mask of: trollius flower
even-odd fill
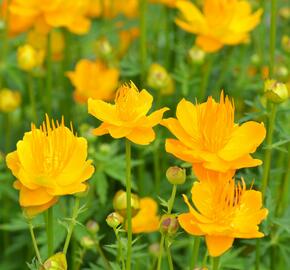
[[[220,101],[218,104],[211,96],[205,103],[199,104],[194,104],[184,99],[179,102],[176,112],[177,119],[171,118],[163,120],[162,124],[168,128],[178,139],[166,139],[166,151],[172,154],[182,160],[192,163],[194,168],[198,166],[200,171],[200,167],[204,169],[225,173],[231,171],[233,176],[236,169],[256,166],[262,164],[261,160],[253,159],[250,154],[254,152],[264,139],[266,132],[263,123],[259,123],[252,121],[246,122],[240,125],[234,123],[234,104],[221,92]]]
[[[231,247],[235,238],[259,238],[265,235],[258,230],[258,225],[268,215],[268,210],[262,207],[262,197],[261,192],[253,190],[246,190],[245,184],[243,180],[235,186],[233,178],[222,185],[211,180],[207,181],[195,182],[191,191],[193,204],[195,208],[191,206],[186,196],[183,197],[189,208],[189,212],[182,214],[178,217],[181,227],[188,233],[194,235],[204,235],[206,240],[206,245],[211,256],[219,256]]]
[[[204,0],[203,13],[192,3],[189,1],[177,1],[176,7],[178,8],[182,15],[176,20],[177,25],[186,31],[192,33],[197,34],[196,44],[206,52],[214,52],[219,50],[225,45],[236,45],[247,41],[249,37],[248,33],[256,27],[260,21],[262,11],[261,9],[251,14],[251,6],[249,2],[244,0]]]
[[[90,178],[94,171],[91,160],[87,160],[87,142],[84,138],[75,136],[72,130],[68,129],[64,124],[64,120],[60,123],[52,121],[52,123],[46,115],[46,120],[39,129],[32,124],[31,132],[26,132],[22,140],[18,141],[16,151],[8,154],[6,158],[7,165],[17,179],[13,186],[20,190],[19,198],[19,202],[21,206],[30,217],[47,209],[56,202],[58,197],[63,195],[72,194],[85,191],[87,187],[85,182]]]
[[[148,112],[152,106],[153,98],[146,90],[139,91],[132,81],[129,85],[125,84],[120,87],[117,91],[114,105],[110,104],[98,99],[94,100],[90,98],[88,101],[88,112],[103,122],[99,127],[93,130],[93,133],[98,136],[110,133],[109,134],[114,138],[120,138],[125,137],[136,144],[147,145],[155,139],[155,134],[153,127],[160,123],[164,112],[168,110],[168,108],[163,108],[158,110],[147,116]]]

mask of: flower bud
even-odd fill
[[[182,168],[175,166],[171,167],[169,167],[166,172],[166,176],[168,180],[171,184],[183,184],[185,182],[186,178],[186,170]]]
[[[278,78],[282,80],[287,78],[289,74],[288,68],[284,65],[280,65],[275,68],[275,73]]]
[[[127,195],[125,191],[121,190],[119,190],[115,195],[113,199],[113,209],[125,218],[126,217],[127,201]],[[131,199],[132,217],[134,217],[138,212],[140,207],[139,203],[139,199],[137,195],[135,194],[131,194]]]
[[[0,111],[5,112],[11,112],[13,111],[20,106],[21,101],[21,97],[20,92],[11,90],[6,88],[0,90]]]
[[[177,219],[175,215],[171,214],[166,214],[161,217],[160,226],[160,232],[167,235],[172,236],[176,233],[179,227],[179,224]]]
[[[279,14],[283,19],[288,20],[290,19],[290,8],[288,7],[282,7],[281,9],[280,7]]]
[[[101,58],[105,58],[105,59],[111,56],[112,52],[112,47],[110,43],[107,38],[99,38],[95,43],[95,51],[96,55],[100,57]]]
[[[107,216],[106,221],[108,225],[112,228],[116,228],[122,223],[123,223],[124,218],[123,220],[123,218],[120,214],[116,212],[113,212]]]
[[[44,51],[42,50],[36,51],[31,45],[27,44],[26,45],[19,47],[17,51],[17,60],[19,68],[25,71],[30,71],[34,68],[41,65],[43,61],[44,57]]]
[[[52,256],[48,259],[45,262],[41,267],[40,270],[67,270],[67,263],[66,258],[64,254],[60,252]]]
[[[97,233],[99,230],[99,225],[96,221],[92,220],[89,220],[86,224],[86,226],[89,232],[93,234]]]
[[[153,88],[156,89],[160,90],[160,89],[165,87],[167,85],[168,81],[168,74],[165,68],[162,66],[156,63],[152,63],[149,69],[147,80],[148,85]]]
[[[253,54],[251,57],[251,63],[255,65],[259,65],[261,62],[260,56],[257,54]]]
[[[156,257],[158,257],[160,253],[160,244],[158,243],[154,243],[150,245],[149,248],[149,253],[155,256]]]
[[[81,246],[86,249],[90,249],[94,247],[96,243],[95,242],[92,238],[88,236],[85,236],[81,238]]]
[[[290,53],[290,37],[288,35],[284,35],[282,36],[282,40],[281,44],[282,42],[282,47],[286,52]]]
[[[264,91],[266,98],[274,103],[281,103],[287,100],[288,98],[288,92],[286,84],[278,82],[275,80],[269,79],[265,81],[264,87]]]
[[[189,57],[192,62],[192,63],[197,64],[203,64],[205,59],[206,54],[203,50],[196,46],[193,46],[188,52]]]

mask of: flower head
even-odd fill
[[[230,172],[232,176],[236,169],[256,166],[262,163],[260,160],[254,159],[250,156],[263,141],[266,133],[263,123],[259,123],[251,121],[239,125],[234,122],[234,106],[228,97],[224,97],[223,91],[220,97],[220,103],[217,102],[210,96],[207,101],[201,104],[194,104],[184,99],[179,102],[176,112],[177,119],[171,118],[162,121],[162,124],[168,128],[178,139],[166,139],[166,151],[180,159],[189,162],[193,164],[193,168],[199,171],[203,169],[226,173]]]
[[[92,160],[87,160],[87,142],[84,138],[75,136],[73,131],[64,126],[64,120],[60,123],[52,121],[51,123],[47,115],[46,120],[38,129],[32,123],[31,131],[25,133],[23,139],[18,142],[16,151],[8,154],[6,158],[7,165],[17,179],[13,186],[20,191],[19,202],[21,206],[30,217],[45,210],[55,203],[59,196],[78,193],[86,190],[87,186],[85,182],[93,175],[94,168],[91,164]]]
[[[162,108],[147,116],[147,114],[152,105],[153,98],[144,88],[140,93],[132,81],[129,85],[125,84],[120,87],[117,91],[114,105],[105,102],[99,99],[98,100],[88,99],[88,112],[103,122],[98,128],[94,129],[93,133],[98,136],[110,133],[109,134],[114,138],[120,138],[125,137],[136,144],[147,145],[155,139],[155,134],[153,127],[160,123],[164,112],[168,110],[168,108]]]
[[[132,219],[132,232],[136,234],[139,233],[148,233],[156,231],[159,229],[159,219],[160,219],[157,213],[158,212],[158,208],[157,204],[152,198],[148,197],[145,197],[140,199],[140,209],[138,213]]]
[[[6,88],[2,88],[4,89],[0,89],[0,111],[5,112],[11,112],[18,108],[21,102],[21,97],[20,92],[11,90]]]
[[[195,235],[204,235],[210,256],[219,256],[231,247],[235,238],[259,238],[265,235],[258,231],[258,225],[268,215],[268,210],[262,207],[262,197],[261,192],[253,190],[246,190],[244,179],[236,185],[233,179],[229,180],[224,179],[223,184],[217,184],[215,179],[205,181],[195,182],[191,191],[193,203],[195,208],[191,206],[186,196],[183,197],[189,208],[189,212],[179,215],[178,219],[181,227],[190,234]]]
[[[107,65],[100,61],[93,61],[82,59],[77,63],[75,71],[67,72],[67,75],[75,87],[74,97],[77,102],[82,103],[86,103],[89,98],[98,99],[106,101],[110,101],[114,98],[115,90],[118,84],[119,76],[119,70],[115,68],[110,68],[106,66]]]
[[[197,34],[196,44],[207,52],[214,52],[219,50],[225,45],[236,45],[247,41],[249,36],[249,32],[255,28],[260,21],[262,10],[260,9],[254,13],[251,13],[251,7],[249,1],[239,0],[204,0],[203,13],[192,3],[189,1],[178,1],[176,6],[182,14],[176,21],[177,25],[186,31],[192,33]]]
[[[44,50],[38,50],[34,48],[30,45],[28,44],[26,44],[18,48],[17,53],[17,60],[19,68],[25,71],[30,71],[34,68],[41,66],[44,60],[45,53]]]

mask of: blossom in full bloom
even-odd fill
[[[158,230],[159,228],[160,217],[158,215],[158,208],[157,204],[152,198],[148,197],[145,197],[140,199],[140,209],[138,213],[132,218],[132,232],[136,234],[139,233],[148,233],[153,232]]]
[[[240,125],[234,122],[234,105],[226,95],[225,99],[222,91],[219,102],[217,102],[210,96],[207,101],[201,104],[194,104],[184,99],[178,103],[176,113],[177,119],[173,118],[166,119],[162,121],[162,125],[166,126],[178,139],[166,139],[166,151],[180,159],[193,164],[193,168],[196,172],[202,170],[210,170],[233,175],[236,169],[258,166],[262,163],[260,160],[252,158],[250,154],[255,152],[256,148],[261,144],[265,137],[266,131],[263,123],[259,123],[252,121],[246,122]]]
[[[77,63],[75,71],[67,72],[67,75],[72,83],[75,87],[74,97],[77,102],[82,103],[86,103],[89,98],[98,99],[102,100],[107,101],[114,99],[115,91],[117,87],[119,78],[119,70],[116,68],[109,68],[106,64],[99,60],[95,61],[91,61],[86,59],[82,59]]]
[[[216,179],[209,179],[205,181],[197,181],[194,183],[191,191],[194,207],[189,203],[188,198],[184,195],[184,199],[189,208],[189,212],[181,214],[178,218],[180,225],[187,233],[198,236],[205,236],[206,243],[210,256],[219,256],[229,249],[232,245],[235,238],[259,238],[264,236],[263,232],[259,232],[258,224],[268,215],[268,210],[262,207],[262,196],[261,192],[253,190],[246,190],[244,179],[236,185],[233,179],[221,181],[224,184],[217,184]]]
[[[86,16],[87,6],[88,4],[86,0],[45,0],[41,1],[35,0],[11,0],[9,4],[9,32],[12,34],[18,34],[28,30],[34,26],[39,31],[47,33],[51,28],[64,27],[76,34],[84,34],[88,32],[90,28],[90,21]],[[3,6],[7,5],[5,0]]]
[[[18,142],[16,151],[9,153],[6,158],[7,165],[17,179],[14,183],[14,187],[20,191],[19,198],[20,205],[28,216],[33,216],[47,209],[55,203],[60,196],[82,192],[87,189],[86,181],[91,177],[94,171],[91,160],[87,160],[87,142],[84,138],[75,136],[72,130],[66,127],[63,120],[59,123],[50,122],[48,116],[46,116],[46,121],[37,129],[33,123],[30,132],[25,133],[23,139]]]
[[[252,14],[250,2],[243,0],[205,0],[202,13],[191,1],[178,1],[176,5],[181,14],[176,20],[177,25],[186,31],[197,35],[196,44],[198,46],[207,52],[215,52],[222,48],[225,45],[235,45],[246,42],[249,38],[249,32],[255,28],[259,23],[262,12],[261,8]]]
[[[161,122],[164,112],[168,110],[168,108],[163,108],[158,110],[147,116],[148,112],[152,106],[153,98],[145,89],[139,92],[139,91],[132,81],[131,83],[122,85],[117,91],[115,100],[115,104],[110,104],[98,99],[95,100],[90,98],[88,101],[88,112],[92,115],[103,122],[99,127],[93,130],[93,133],[98,136],[104,135],[109,133],[113,138],[122,138],[124,137],[137,144],[143,145],[147,145],[155,139],[155,134],[153,127],[157,125]]]

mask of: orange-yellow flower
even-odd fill
[[[159,229],[159,225],[160,219],[158,215],[158,208],[157,204],[152,198],[148,197],[145,197],[140,199],[140,209],[138,213],[132,218],[132,232],[136,234],[139,233],[148,233],[156,231]]]
[[[9,89],[5,88],[1,89],[0,90],[0,111],[6,113],[11,112],[15,110],[20,106],[21,102],[21,95],[19,91],[13,91]]]
[[[263,123],[259,123],[252,121],[246,122],[240,125],[234,123],[234,106],[227,96],[225,99],[222,91],[220,98],[220,103],[217,102],[210,96],[207,101],[201,104],[194,104],[184,99],[179,102],[176,112],[177,119],[171,118],[162,121],[162,124],[168,128],[178,139],[166,139],[166,151],[172,154],[182,160],[192,163],[196,172],[202,169],[226,173],[230,172],[232,176],[237,168],[253,167],[261,164],[261,160],[253,159],[250,154],[254,152],[264,139],[266,132]]]
[[[86,182],[93,174],[94,168],[91,164],[92,160],[87,160],[87,142],[84,138],[75,136],[72,130],[65,127],[64,122],[58,123],[51,122],[46,115],[46,121],[40,128],[36,128],[32,123],[31,132],[26,132],[22,140],[17,143],[17,150],[8,154],[6,158],[7,165],[17,179],[13,186],[20,191],[19,200],[20,205],[30,217],[44,211],[56,202],[58,197],[63,195],[72,194],[85,191],[87,188]]]
[[[93,130],[93,133],[98,136],[110,133],[109,134],[114,138],[120,138],[125,137],[136,144],[147,145],[155,139],[155,134],[153,127],[161,122],[164,112],[168,110],[168,108],[163,108],[158,110],[147,116],[148,112],[152,106],[153,98],[146,90],[139,91],[132,81],[129,85],[125,84],[120,87],[117,91],[114,105],[105,102],[99,99],[98,100],[88,99],[88,112],[103,122],[99,127]]]
[[[265,235],[259,231],[258,225],[268,215],[268,210],[262,207],[262,197],[261,192],[253,190],[246,190],[244,181],[235,185],[234,180],[223,181],[224,184],[217,184],[215,178],[207,181],[195,182],[191,191],[192,197],[192,201],[195,207],[192,207],[185,195],[184,199],[189,208],[189,212],[179,215],[178,219],[181,226],[187,233],[199,236],[204,235],[210,256],[219,256],[231,247],[235,238],[259,238]]]
[[[75,71],[67,72],[67,75],[75,87],[74,97],[77,102],[82,103],[86,103],[89,98],[98,99],[108,101],[113,99],[115,94],[115,89],[117,88],[119,76],[119,70],[116,68],[109,68],[106,64],[99,60],[93,61],[82,59],[77,63]]]
[[[29,29],[29,28],[34,27],[42,32],[47,32],[50,28],[65,27],[70,31],[77,34],[84,34],[88,32],[90,27],[90,21],[86,17],[87,5],[87,1],[81,0],[45,0],[41,1],[35,0],[11,0],[9,8],[9,32],[12,34],[18,34]]]
[[[225,45],[235,45],[246,42],[249,37],[249,32],[255,28],[259,24],[262,10],[260,9],[254,13],[251,13],[251,7],[249,2],[245,0],[204,0],[203,13],[192,3],[189,1],[178,1],[176,5],[182,15],[176,19],[177,25],[187,32],[197,34],[196,44],[207,52],[214,52],[219,50]]]

